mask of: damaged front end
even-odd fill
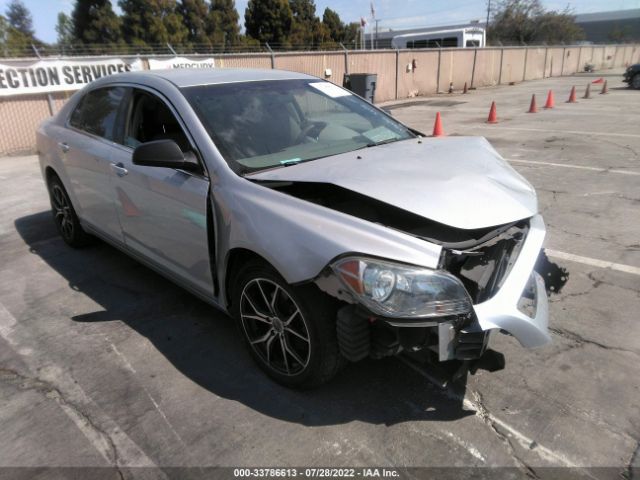
[[[338,338],[342,354],[353,362],[368,356],[379,358],[404,352],[428,352],[438,361],[456,360],[469,361],[482,357],[487,350],[490,336],[497,331],[511,334],[526,348],[549,343],[547,301],[544,282],[534,269],[545,235],[545,229],[533,187],[504,161],[485,139],[459,138],[399,142],[358,153],[337,155],[318,162],[310,162],[251,175],[251,180],[267,188],[332,211],[331,216],[354,232],[353,241],[334,240],[330,232],[321,232],[327,246],[339,244],[341,251],[314,280],[320,289],[344,302],[338,316]],[[411,248],[402,247],[387,256],[375,236],[355,240],[355,232],[362,228],[361,220],[412,239]],[[416,240],[440,259],[427,263],[418,258]],[[397,292],[397,298],[387,292],[391,284]]]
[[[542,217],[537,215],[532,218],[488,229],[461,232],[447,231],[449,241],[443,242],[433,238],[434,223],[422,221],[422,229],[404,230],[410,234],[422,237],[429,230],[429,242],[438,242],[442,248],[438,269],[432,270],[404,266],[410,273],[404,276],[396,271],[398,265],[390,265],[386,272],[378,271],[388,265],[384,260],[347,256],[332,263],[332,271],[325,271],[316,281],[322,289],[349,303],[340,309],[337,320],[338,340],[342,354],[352,362],[368,357],[379,358],[404,352],[426,352],[429,359],[441,362],[455,360],[468,362],[480,359],[487,352],[490,336],[497,331],[511,334],[525,347],[541,346],[549,341],[547,329],[547,300],[543,279],[533,270],[545,233]],[[375,304],[374,299],[366,297],[367,290],[384,302],[394,297],[385,292],[395,282],[394,287],[410,299],[430,308],[411,311],[401,311]],[[448,285],[442,288],[433,278],[447,278]],[[411,289],[410,285],[419,285],[418,291]]]

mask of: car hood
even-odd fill
[[[533,216],[537,213],[537,199],[533,187],[506,162],[483,137],[449,137],[445,138],[426,138],[406,140],[252,174],[246,177],[253,180],[330,183],[370,197],[437,222],[461,229],[475,229],[504,224]]]

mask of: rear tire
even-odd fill
[[[307,388],[318,386],[330,380],[344,363],[339,351],[336,333],[336,318],[337,302],[319,290],[315,285],[291,286],[271,267],[261,262],[253,261],[243,266],[236,276],[232,296],[232,313],[236,320],[241,334],[255,361],[271,378],[288,387]]]
[[[80,248],[87,245],[91,242],[92,237],[83,230],[78,217],[74,209],[69,196],[60,179],[55,175],[50,178],[48,183],[48,187],[53,217],[57,229],[65,242],[70,246],[74,248]]]
[[[632,78],[630,84],[631,88],[638,89],[640,89],[640,73],[636,73]]]

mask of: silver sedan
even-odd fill
[[[427,138],[345,89],[311,76],[281,70],[221,70],[207,71],[161,71],[120,74],[100,79],[75,94],[58,114],[38,127],[37,142],[42,172],[50,194],[53,218],[65,243],[80,248],[99,236],[233,317],[254,359],[272,378],[289,386],[309,387],[329,380],[345,362],[409,352],[431,362],[475,361],[487,355],[490,336],[498,330],[512,334],[525,348],[547,344],[547,301],[543,279],[533,270],[546,232],[533,188],[498,155],[485,139],[469,137]]]

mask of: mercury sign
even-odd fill
[[[76,90],[101,77],[117,73],[134,70],[142,70],[142,63],[140,59],[129,60],[125,59],[110,59],[108,60],[85,60],[81,61],[59,60],[43,60],[28,64],[21,63],[14,65],[0,64],[0,96],[9,96],[13,95]]]
[[[200,69],[215,68],[215,62],[214,58],[206,58],[194,60],[195,59],[189,59],[185,57],[176,57],[168,59],[148,59],[150,70],[167,69]]]

